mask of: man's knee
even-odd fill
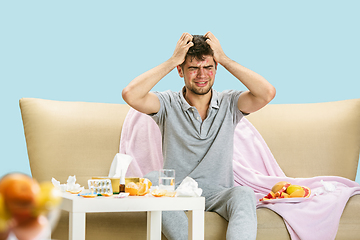
[[[230,194],[234,197],[239,198],[244,198],[255,199],[255,194],[253,190],[249,187],[245,186],[236,186],[231,189]]]
[[[233,207],[236,206],[241,208],[242,207],[250,208],[255,209],[256,205],[256,200],[254,191],[249,187],[245,186],[237,186],[232,188],[229,194],[230,194],[228,204]]]

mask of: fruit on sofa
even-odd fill
[[[304,186],[294,185],[288,182],[283,181],[275,184],[269,194],[258,200],[261,201],[282,198],[291,198],[306,197],[306,198],[310,196],[311,192],[310,188]]]
[[[308,187],[296,185],[291,185],[287,188],[286,193],[287,193],[291,196],[289,197],[309,197],[311,193],[310,189]]]
[[[300,190],[304,191],[301,186],[297,185],[291,185],[286,189],[286,193],[290,194],[290,195],[294,192],[298,190]]]
[[[311,193],[311,192],[310,188],[306,187],[307,186],[302,186],[302,188],[303,188],[305,192],[304,197],[306,198],[310,197]]]
[[[284,181],[283,181],[276,183],[272,188],[272,190],[270,190],[274,193],[276,193],[285,187],[289,186],[290,184],[291,183]]]

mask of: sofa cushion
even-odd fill
[[[41,99],[27,98],[20,100],[20,103],[31,171],[33,177],[40,181],[50,181],[52,176],[62,183],[66,182],[68,176],[75,175],[79,184],[87,187],[87,180],[95,176],[108,176],[111,163],[115,155],[119,150],[120,136],[123,122],[129,109],[129,105],[121,104],[91,103],[87,102],[71,102],[47,100]]]
[[[360,147],[360,99],[353,99],[334,102],[303,104],[271,104],[266,106],[257,112],[250,114],[247,118],[255,127],[260,133],[268,145],[279,165],[287,176],[292,177],[337,176],[341,176],[355,181],[358,164]]]

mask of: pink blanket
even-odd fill
[[[269,193],[273,185],[280,181],[287,181],[297,185],[306,186],[312,190],[312,194],[311,198],[301,202],[267,203],[257,202],[257,208],[263,207],[271,209],[282,216],[292,239],[314,240],[323,239],[335,239],[341,215],[346,204],[349,198],[356,194],[360,194],[360,184],[345,178],[332,176],[325,176],[310,178],[292,178],[286,177],[274,158],[262,137],[247,119],[243,118],[237,126],[235,132],[233,161],[235,185],[249,186],[253,189],[258,200]],[[134,159],[128,169],[127,176],[140,177],[151,171],[161,169],[162,165],[161,136],[159,129],[155,122],[147,115],[140,113],[131,108],[124,122],[120,144],[120,153],[131,155]],[[335,190],[324,189],[324,182],[335,188]]]

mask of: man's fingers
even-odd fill
[[[187,43],[187,45],[188,49],[194,45],[195,44],[191,41]]]
[[[192,39],[192,35],[188,33],[184,32],[186,33],[183,33],[180,39],[182,41],[188,40],[189,38]]]
[[[210,31],[208,32],[203,36],[209,39],[213,38],[214,36]]]

